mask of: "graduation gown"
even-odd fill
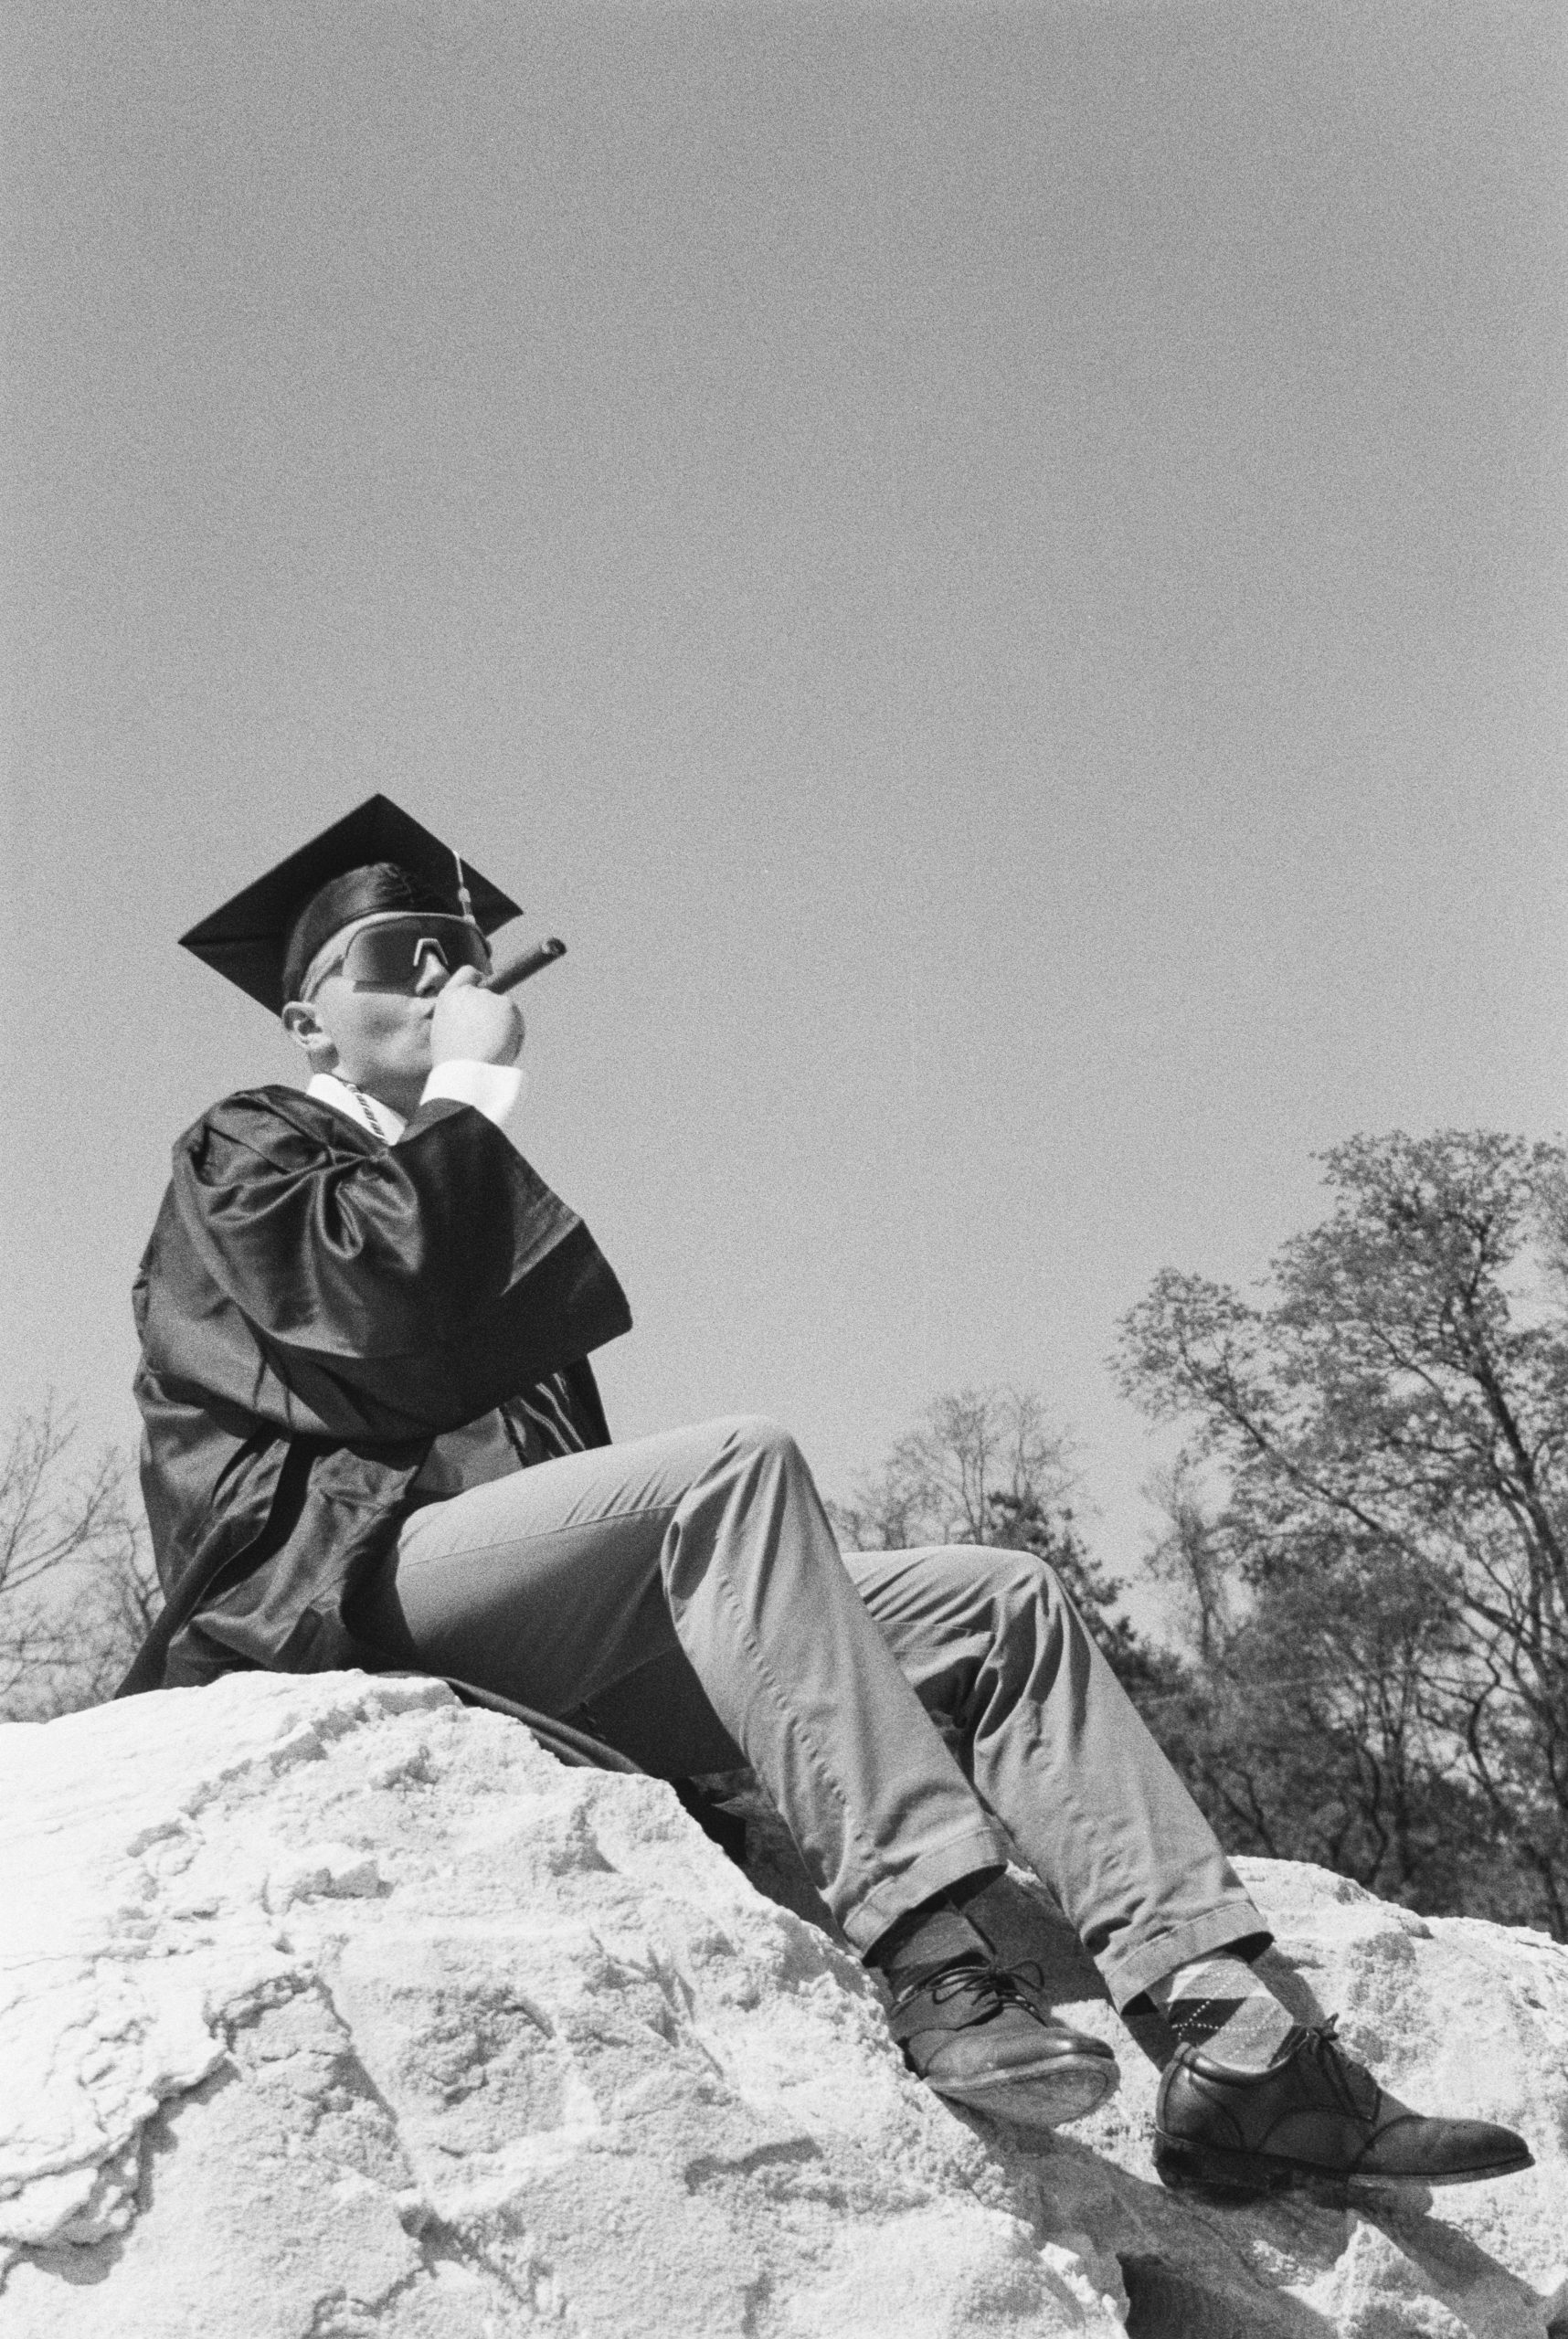
[[[609,1443],[588,1355],[631,1323],[623,1291],[584,1224],[478,1110],[443,1099],[421,1106],[394,1147],[296,1089],[270,1085],[226,1097],[175,1143],[172,1176],[133,1289],[142,1354],[134,1388],[143,1420],[142,1484],[167,1611],[123,1688],[196,1684],[240,1665],[305,1672],[387,1661],[356,1637],[349,1616],[356,1595],[390,1557],[433,1442],[552,1375],[584,1445]]]

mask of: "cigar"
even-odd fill
[[[567,946],[559,937],[549,937],[515,958],[504,958],[495,965],[491,975],[481,987],[498,992],[513,990],[563,956]]]

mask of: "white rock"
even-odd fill
[[[1146,2134],[1156,2078],[1037,1893],[1000,1892],[993,1919],[1021,1953],[1044,1957],[1065,2010],[1118,2041],[1126,2085],[1100,2115],[1044,2145],[952,2116],[902,2069],[868,1977],[809,1923],[756,1892],[655,1783],[560,1768],[517,1726],[458,1706],[440,1684],[343,1677],[244,1677],[0,1733],[0,1857],[8,1883],[0,1947],[0,2339],[497,2338],[553,2329],[593,2339],[1013,2339],[1077,2333],[1142,2334],[1462,2334],[1541,2339],[1568,2307],[1568,1953],[1537,1935],[1407,1915],[1320,1871],[1254,1862],[1249,1876],[1317,2001],[1417,2106],[1462,2108],[1524,2128],[1541,2163],[1529,2175],[1389,2206],[1200,2207],[1153,2183]]]

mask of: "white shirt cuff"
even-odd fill
[[[519,1138],[513,1124],[527,1096],[528,1076],[521,1067],[457,1058],[437,1065],[427,1079],[421,1095],[421,1104],[440,1098],[470,1105],[495,1125],[520,1151]]]

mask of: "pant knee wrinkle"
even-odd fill
[[[450,1560],[458,1551],[464,1560],[529,1545],[541,1545],[582,1532],[581,1524],[574,1522],[535,1532],[500,1534],[485,1543],[471,1543],[464,1540],[458,1545],[421,1552],[416,1545],[397,1551],[398,1568],[418,1569]],[[593,1524],[611,1527],[643,1518],[672,1514],[678,1506],[669,1501],[613,1511]]]

